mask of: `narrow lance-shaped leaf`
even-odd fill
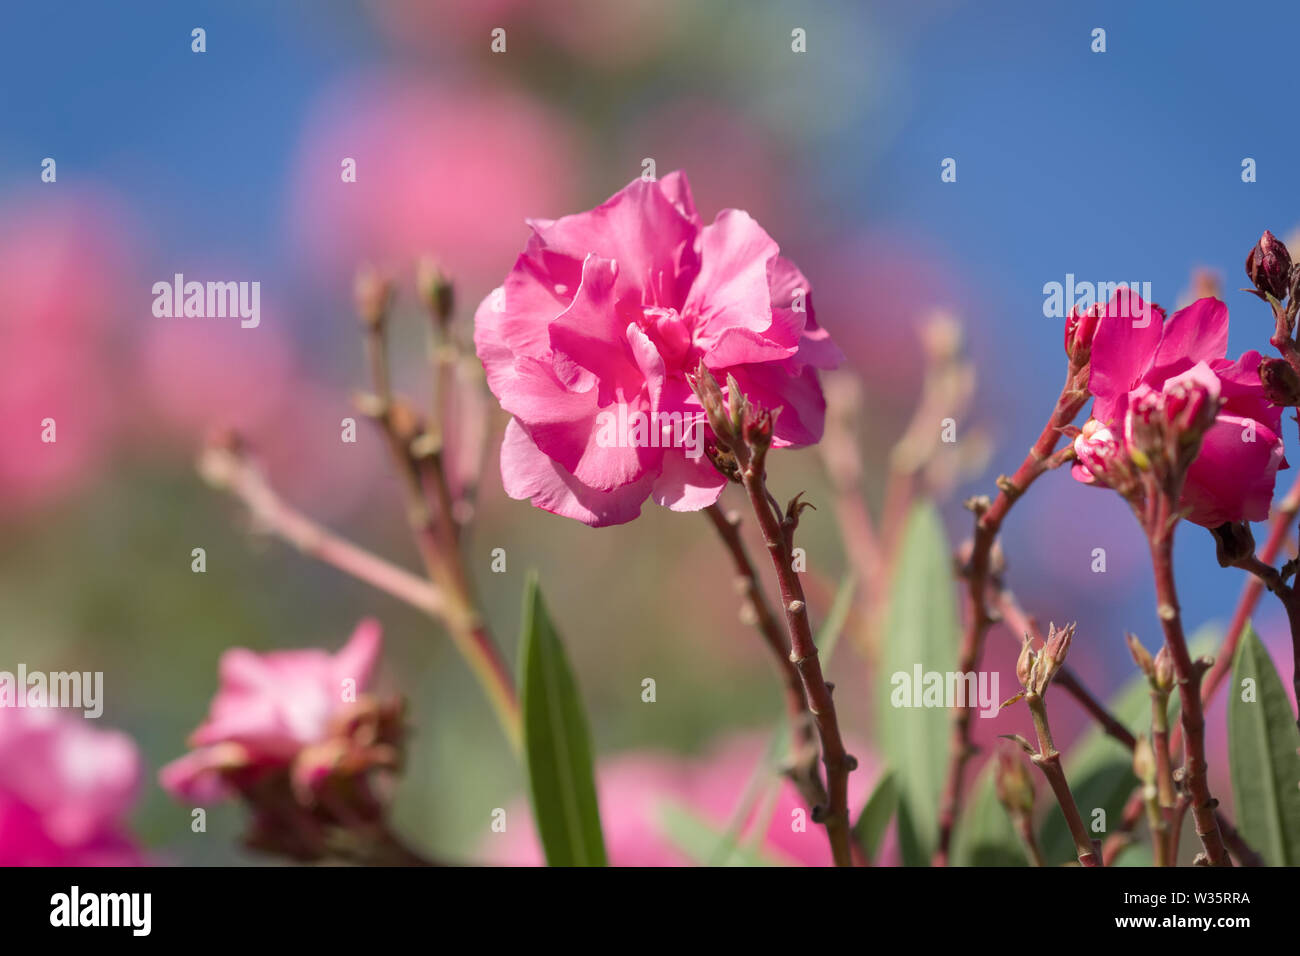
[[[898,828],[904,864],[924,866],[935,848],[940,797],[946,775],[951,712],[943,706],[927,706],[912,693],[915,673],[952,671],[957,665],[959,627],[949,548],[937,511],[929,504],[916,506],[908,517],[898,564],[891,587],[882,658],[874,689],[879,735],[886,762],[894,769],[899,790]]]
[[[852,606],[856,588],[857,575],[851,570],[846,572],[838,587],[831,606],[823,623],[815,636],[815,641],[823,668],[829,668],[830,661],[845,629]]]
[[[754,847],[743,846],[737,843],[731,834],[715,826],[706,819],[680,803],[669,801],[658,807],[658,817],[661,829],[670,843],[697,864],[707,866],[780,866],[785,865]]]
[[[578,691],[559,638],[548,615],[539,590],[536,573],[530,572],[525,582],[520,663],[521,708],[523,720],[524,752],[530,797],[538,832],[549,866],[607,865],[595,788],[589,730]]]
[[[956,866],[979,866],[1012,867],[1029,865],[1025,850],[1006,809],[997,798],[995,777],[996,759],[989,759],[985,764],[967,798],[967,804],[956,829],[951,862]]]
[[[889,823],[894,816],[898,805],[898,789],[893,771],[888,769],[880,778],[854,826],[853,835],[869,860],[874,860],[878,852]]]
[[[1233,661],[1233,677],[1228,710],[1229,766],[1239,829],[1244,839],[1272,866],[1300,866],[1300,737],[1285,688],[1265,648],[1252,627],[1246,627]]]

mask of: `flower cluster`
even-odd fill
[[[1072,315],[1068,327],[1075,343],[1090,350],[1090,392],[1095,398],[1090,418],[1075,439],[1075,479],[1114,488],[1127,497],[1140,493],[1140,475],[1153,469],[1181,485],[1180,505],[1192,522],[1212,528],[1227,522],[1266,520],[1278,469],[1286,468],[1281,431],[1281,409],[1270,401],[1260,375],[1261,355],[1252,349],[1235,360],[1227,360],[1228,308],[1216,298],[1202,298],[1165,320],[1163,310],[1151,309],[1131,292],[1120,290],[1107,306]],[[1129,316],[1150,315],[1153,310],[1161,321],[1137,322]]]

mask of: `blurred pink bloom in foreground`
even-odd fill
[[[426,254],[434,254],[462,288],[487,288],[499,274],[500,265],[518,247],[519,222],[532,211],[564,209],[573,195],[579,168],[576,149],[564,120],[521,94],[474,87],[445,87],[414,78],[385,75],[351,81],[319,105],[303,136],[291,216],[303,244],[324,272],[350,277],[359,261],[370,261],[395,270]],[[356,182],[342,182],[342,158],[356,161]]]
[[[1126,415],[1134,399],[1150,390],[1161,391],[1175,381],[1195,380],[1225,400],[1188,473],[1180,505],[1191,509],[1189,521],[1212,528],[1226,522],[1267,520],[1278,469],[1287,467],[1280,435],[1282,409],[1269,403],[1259,376],[1260,354],[1252,349],[1233,362],[1226,359],[1229,320],[1227,306],[1216,298],[1202,298],[1165,320],[1163,311],[1126,290],[1119,290],[1106,307],[1096,307],[1087,314],[1072,314],[1066,337],[1092,344],[1090,390],[1095,397],[1090,420],[1076,444],[1081,460],[1072,470],[1077,479],[1091,484],[1096,478],[1083,461],[1102,461],[1122,445]]]
[[[52,709],[0,707],[0,866],[65,866],[140,865],[145,861],[131,840],[124,821],[134,799],[140,775],[140,761],[134,742],[122,733],[95,729],[87,718],[64,714]]]
[[[220,798],[266,772],[288,769],[307,748],[327,740],[337,717],[349,709],[368,684],[378,660],[382,642],[380,625],[372,619],[360,623],[345,646],[336,655],[317,649],[278,651],[262,654],[238,647],[224,652],[219,663],[220,685],[206,720],[189,738],[194,751],[163,767],[160,776],[163,787],[177,797],[199,803]]]
[[[672,841],[663,827],[663,809],[674,806],[700,818],[721,833],[731,824],[764,755],[765,740],[753,736],[726,740],[708,754],[689,758],[650,752],[627,754],[598,762],[597,789],[606,849],[611,866],[687,866],[695,862]],[[789,779],[767,771],[742,818],[740,843],[750,847],[762,826],[761,853],[773,862],[791,865],[829,866],[833,863],[824,827],[809,820],[806,805]],[[526,804],[521,803],[508,812],[506,832],[489,834],[481,845],[487,862],[497,865],[538,866],[545,862]],[[861,765],[849,778],[849,806],[861,807],[878,775],[874,759],[863,746],[849,746]],[[791,824],[801,818],[806,826],[801,832]]]
[[[837,365],[842,355],[814,318],[809,282],[748,213],[728,208],[706,227],[696,210],[685,174],[673,173],[654,183],[636,180],[596,209],[556,220],[529,220],[533,234],[505,283],[482,302],[475,316],[475,342],[492,392],[511,415],[500,457],[506,493],[549,511],[599,527],[633,520],[647,497],[676,511],[697,510],[715,502],[725,481],[700,448],[704,431],[665,422],[697,422],[703,411],[685,376],[702,362],[722,382],[729,373],[756,404],[780,411],[773,442],[776,447],[813,444],[821,438],[825,405],[816,371]],[[639,436],[636,421],[651,423]]]
[[[112,357],[107,347],[110,320],[122,301],[120,231],[113,224],[114,212],[101,200],[93,197],[25,203],[0,210],[0,289],[4,289],[5,305],[0,317],[0,475],[0,511],[44,502],[85,482],[106,449],[113,418]],[[47,419],[53,421],[54,442],[43,441]]]

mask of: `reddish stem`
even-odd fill
[[[1217,866],[1230,866],[1231,862],[1221,835],[1215,813],[1218,804],[1209,791],[1204,734],[1205,725],[1200,685],[1204,670],[1191,660],[1183,630],[1173,571],[1173,507],[1168,495],[1162,494],[1156,497],[1153,519],[1147,525],[1155,580],[1158,611],[1173,664],[1181,703],[1181,721],[1185,743],[1185,788],[1192,801],[1191,808],[1197,831],[1210,863]]]
[[[828,802],[819,818],[825,824],[836,866],[853,866],[847,799],[847,779],[856,762],[846,751],[841,737],[830,685],[824,679],[810,625],[806,601],[798,573],[793,570],[790,540],[782,521],[772,507],[763,469],[765,449],[756,449],[744,464],[740,474],[778,579],[790,642],[790,659],[800,675],[809,708],[814,717],[822,747],[822,758],[826,773]]]
[[[753,612],[754,621],[772,654],[782,679],[787,713],[791,735],[791,754],[790,775],[810,809],[826,804],[828,797],[817,766],[818,754],[817,731],[806,704],[803,684],[798,670],[790,659],[789,647],[784,633],[760,587],[755,569],[739,532],[740,517],[733,513],[727,514],[715,503],[704,510],[731,556],[741,593]]]

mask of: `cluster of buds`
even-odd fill
[[[687,373],[687,380],[702,406],[712,433],[712,439],[706,443],[706,453],[719,472],[738,483],[743,481],[742,472],[752,457],[757,457],[760,470],[763,456],[771,445],[775,424],[780,409],[767,410],[750,402],[733,376],[728,373],[726,396],[708,368],[701,361],[694,373]]]
[[[1116,435],[1112,429],[1096,419],[1089,419],[1075,437],[1073,446],[1076,460],[1080,467],[1076,473],[1089,483],[1100,484],[1115,490],[1126,498],[1131,498],[1140,491],[1139,476],[1122,437]]]
[[[1219,379],[1202,364],[1166,382],[1160,391],[1143,384],[1130,395],[1122,438],[1102,422],[1091,418],[1074,438],[1074,451],[1083,479],[1112,488],[1133,503],[1143,499],[1148,478],[1154,480],[1155,486],[1176,500],[1181,493],[1184,476],[1199,452],[1204,435],[1213,426],[1222,404]]]
[[[1025,694],[1040,697],[1044,696],[1047,688],[1064,663],[1077,626],[1072,624],[1058,629],[1052,624],[1049,628],[1049,635],[1040,648],[1034,649],[1032,636],[1025,634],[1021,652],[1016,665],[1016,674]]]
[[[1267,301],[1269,297],[1280,302],[1291,294],[1298,276],[1293,274],[1293,264],[1288,248],[1267,229],[1262,237],[1249,253],[1245,265],[1246,272],[1255,288],[1256,294]]]
[[[1142,470],[1152,472],[1165,488],[1181,489],[1182,478],[1199,452],[1205,433],[1213,426],[1222,404],[1219,379],[1203,365],[1167,381],[1161,391],[1146,387],[1139,388],[1131,397],[1125,423],[1125,440],[1131,460]]]

